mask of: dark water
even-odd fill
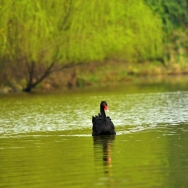
[[[113,187],[129,187],[133,188],[140,187],[187,187],[188,181],[188,91],[154,92],[146,92],[129,94],[124,90],[116,90],[109,92],[97,92],[70,94],[36,95],[24,95],[2,96],[0,98],[0,187],[5,188],[37,187],[41,188],[56,187],[100,187],[104,188]],[[117,135],[105,137],[91,137],[91,116],[99,113],[99,104],[101,100],[107,100],[110,111],[108,114],[112,119],[116,127]]]

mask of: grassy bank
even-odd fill
[[[87,88],[96,88],[108,86],[115,86],[122,83],[129,84],[133,84],[149,82],[153,83],[157,82],[161,82],[168,79],[173,77],[177,81],[183,77],[180,76],[184,75],[184,79],[188,73],[188,64],[184,63],[172,63],[169,65],[165,65],[159,61],[149,62],[143,62],[139,63],[119,61],[114,59],[115,60],[106,60],[103,62],[95,62],[87,64],[75,65],[74,67],[66,69],[62,71],[57,72],[51,75],[40,84],[35,90],[42,91],[67,90],[71,90]],[[18,92],[22,90],[24,86],[24,80],[23,85],[15,82],[7,83],[7,85],[2,85],[0,88],[0,93]]]
[[[90,88],[95,87],[106,86],[111,85],[111,86],[123,83],[129,83],[131,84],[145,82],[147,79],[148,83],[151,79],[152,83],[156,78],[159,82],[172,76],[180,79],[181,75],[188,75],[188,65],[184,64],[179,64],[175,63],[168,66],[163,65],[161,62],[152,62],[132,63],[124,62],[113,60],[110,61],[106,60],[105,62],[99,63],[94,62],[94,63],[87,64],[76,66],[70,69],[68,69],[63,72],[59,72],[50,76],[50,78],[45,80],[38,88],[45,90],[63,89],[65,90],[69,89],[82,88]]]
[[[154,62],[130,63],[121,61],[113,60],[107,60],[104,62],[95,62],[88,64],[78,65],[68,69],[66,69],[62,72],[60,71],[53,74],[38,86],[35,90],[49,92],[47,91],[63,90],[63,91],[79,89],[90,89],[108,87],[113,87],[119,84],[127,84],[125,85],[134,84],[143,84],[147,83],[156,84],[160,82],[181,82],[182,79],[188,79],[188,65],[184,64],[179,64],[175,63],[170,65],[171,66],[166,66],[160,62]],[[18,92],[22,90],[23,86],[14,82],[0,87],[0,93]]]

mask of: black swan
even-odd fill
[[[108,106],[106,101],[102,101],[100,104],[100,114],[99,112],[98,116],[93,116],[92,118],[93,128],[92,126],[93,133],[92,131],[92,136],[103,135],[114,135],[116,134],[114,125],[110,118],[111,117],[106,116],[105,111],[106,110],[108,110]]]

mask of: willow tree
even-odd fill
[[[102,60],[107,57],[110,58],[116,56],[128,60],[134,59],[135,60],[144,59],[161,56],[162,52],[161,47],[162,36],[160,19],[144,4],[142,0],[118,0],[120,1],[112,0],[111,1],[105,0],[86,1],[80,0],[53,0],[49,1],[45,0],[21,0],[17,1],[11,0],[0,2],[0,38],[1,47],[0,55],[1,59],[9,64],[9,66],[14,67],[15,72],[19,71],[22,79],[26,79],[25,91],[29,92],[46,77],[53,72],[59,70],[72,66],[78,63],[86,63],[95,60]]]
[[[24,91],[29,92],[38,84],[51,73],[56,70],[61,69],[70,65],[66,57],[66,53],[62,53],[66,50],[65,46],[66,38],[67,33],[66,32],[72,7],[72,1],[49,1],[42,1],[32,0],[34,1],[22,0],[18,1],[8,0],[2,4],[0,13],[1,15],[1,21],[2,35],[3,47],[1,50],[1,56],[3,60],[7,61],[14,70],[19,72],[22,78],[26,78],[26,83]],[[61,60],[64,64],[60,64]],[[62,31],[64,31],[63,36]]]
[[[149,60],[160,59],[163,55],[163,35],[162,24],[161,19],[159,15],[154,13],[152,10],[141,1],[133,1],[129,0],[126,4],[127,4],[125,9],[126,19],[126,23],[125,28],[129,28],[127,30],[127,39],[129,42],[127,46],[126,51],[128,55],[133,61],[140,62],[145,60]]]
[[[85,52],[87,52],[87,58],[91,59],[98,58],[102,59],[105,57],[117,57],[127,61],[140,61],[150,59],[156,59],[162,57],[163,53],[162,44],[163,46],[163,34],[161,17],[151,9],[141,0],[121,0],[117,1],[113,0],[109,1],[104,1],[96,0],[92,2],[87,1],[78,6],[80,9],[79,15],[73,15],[72,19],[72,23],[70,29],[71,33],[70,38],[75,43],[71,43],[70,52],[75,58],[76,56],[74,49],[79,45],[83,46],[82,47],[83,51],[80,51],[83,58],[85,56]],[[82,22],[82,25],[77,24],[78,22]]]

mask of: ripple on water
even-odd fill
[[[134,94],[121,94],[117,95],[78,97],[73,98],[71,97],[65,99],[51,95],[52,98],[39,97],[38,100],[31,100],[27,98],[22,99],[22,101],[16,99],[14,102],[7,100],[3,102],[0,111],[1,115],[0,124],[0,135],[7,135],[24,133],[54,131],[63,131],[70,130],[74,131],[87,129],[90,134],[92,124],[91,119],[92,115],[98,114],[99,110],[99,101],[105,98],[108,99],[108,103],[111,111],[106,115],[109,115],[113,121],[118,131],[117,134],[126,134],[160,127],[173,126],[177,126],[183,123],[188,123],[188,92],[168,92],[164,93]],[[74,105],[70,105],[70,104],[74,101]],[[80,135],[85,136],[85,134],[77,134]],[[73,131],[70,135],[74,135]]]

